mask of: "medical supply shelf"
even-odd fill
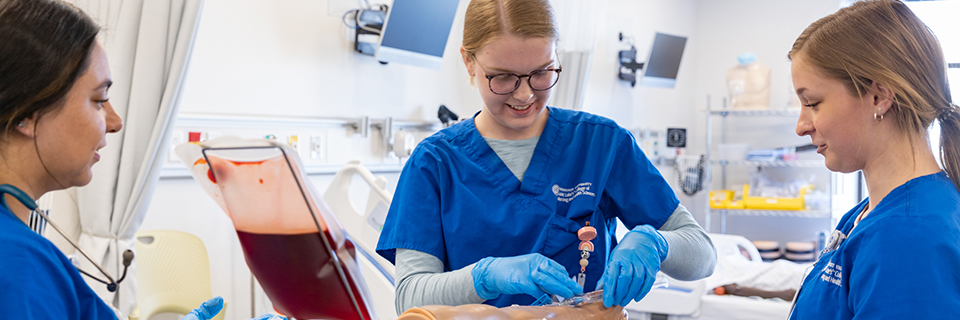
[[[744,216],[760,216],[783,217],[793,217],[816,218],[825,218],[830,217],[830,211],[826,210],[768,210],[746,209],[713,209],[711,210],[731,215]]]
[[[713,115],[728,116],[759,116],[763,117],[767,116],[780,117],[792,116],[797,117],[799,116],[800,112],[799,110],[709,110],[709,113]]]
[[[766,168],[826,168],[823,160],[799,160],[785,161],[781,160],[769,161],[755,161],[716,159],[711,158],[713,142],[713,121],[715,117],[721,117],[721,143],[727,143],[727,117],[771,117],[776,118],[799,117],[800,110],[711,110],[708,96],[707,108],[706,145],[705,157],[707,160],[705,164],[706,178],[704,182],[708,189],[712,187],[713,165],[721,166],[721,183],[726,189],[726,167],[731,166]],[[720,233],[726,233],[726,224],[727,216],[786,217],[813,218],[829,218],[832,214],[830,210],[778,210],[710,208],[710,197],[706,195],[705,216],[705,228],[707,232],[711,232],[711,219],[713,214],[719,214],[721,219],[720,226]],[[832,195],[832,190],[828,190],[828,194]],[[834,185],[832,180],[829,189]],[[727,101],[724,99],[724,109]],[[832,174],[831,180],[835,179]]]
[[[721,214],[721,233],[725,233],[726,229],[726,216],[746,216],[769,217],[787,217],[810,218],[828,218],[831,216],[831,212],[827,210],[767,210],[745,209],[708,209],[708,215],[711,211]]]
[[[805,160],[783,161],[779,160],[775,161],[741,161],[719,160],[711,160],[711,164],[724,165],[750,166],[757,167],[784,167],[807,168],[821,168],[825,166],[824,161],[814,160]]]

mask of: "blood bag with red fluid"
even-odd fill
[[[184,163],[191,164],[191,172],[195,179],[232,220],[244,253],[246,263],[277,311],[296,319],[317,319],[376,320],[371,297],[364,282],[355,258],[354,246],[331,211],[306,178],[299,158],[290,147],[267,140],[248,140],[231,137],[222,137],[200,143],[189,143],[178,146],[176,150]]]

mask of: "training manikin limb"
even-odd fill
[[[714,289],[714,294],[721,295],[727,294],[748,297],[755,296],[767,299],[772,298],[779,298],[788,301],[792,301],[796,294],[796,290],[789,289],[778,291],[772,291],[749,287],[742,287],[736,284],[730,284],[721,286]]]
[[[574,307],[566,306],[515,306],[500,308],[479,304],[471,304],[459,306],[443,306],[433,305],[409,309],[400,316],[397,320],[512,320],[545,319],[584,320],[591,319],[628,320],[627,314],[620,305],[609,308],[604,307],[602,301],[598,301]]]
[[[224,137],[197,144],[189,143],[178,146],[176,151],[198,182],[231,219],[237,231],[247,264],[278,312],[295,319],[326,319],[375,320],[376,316],[354,254],[354,245],[345,235],[340,225],[326,204],[306,179],[299,157],[288,146],[265,140],[246,140],[233,137]]]

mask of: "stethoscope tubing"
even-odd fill
[[[41,210],[34,209],[33,211],[40,215],[45,220],[82,255],[102,273],[109,281],[104,281],[78,268],[79,271],[92,278],[107,284],[116,284],[116,281],[96,262],[88,255],[86,251],[66,235],[64,231],[56,224]],[[0,195],[2,195],[1,191]]]
[[[8,194],[12,196],[19,201],[28,209],[38,214],[62,236],[66,240],[82,255],[102,273],[109,281],[105,281],[86,272],[81,269],[77,268],[78,271],[91,278],[100,282],[108,285],[108,288],[112,287],[116,287],[117,283],[99,264],[90,257],[86,251],[82,249],[79,245],[66,235],[64,231],[45,214],[42,210],[38,210],[38,206],[35,201],[18,188],[8,184],[4,184],[0,186],[0,205],[9,210],[9,208],[3,195]]]

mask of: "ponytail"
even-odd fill
[[[960,189],[960,114],[957,105],[952,104],[948,107],[942,109],[940,115],[937,117],[940,122],[941,131],[940,135],[941,161],[948,176],[959,191]]]

